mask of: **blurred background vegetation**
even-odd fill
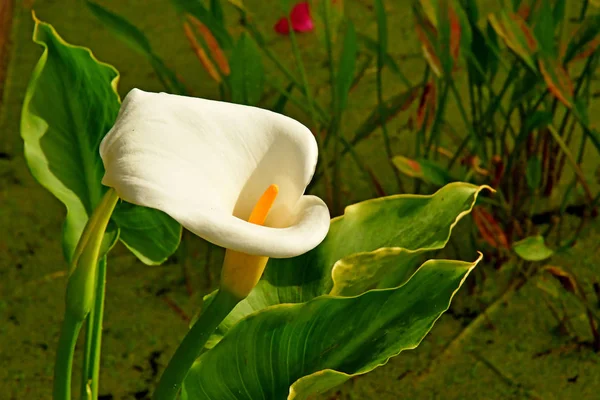
[[[292,11],[290,21],[282,20],[294,4],[275,0],[149,1],[7,0],[0,7],[0,331],[0,389],[11,398],[49,398],[54,354],[62,314],[65,267],[58,238],[63,208],[32,179],[24,163],[19,117],[26,86],[41,49],[32,42],[32,9],[39,19],[51,23],[66,41],[91,48],[98,59],[113,65],[122,73],[119,88],[122,97],[133,87],[256,105],[289,115],[310,126],[321,147],[321,159],[311,191],[325,198],[334,214],[341,214],[345,205],[373,197],[401,193],[429,194],[452,180],[491,185],[498,192],[485,198],[454,233],[449,256],[473,260],[477,249],[484,251],[485,261],[421,346],[394,359],[386,365],[321,397],[335,399],[533,398],[538,399],[595,398],[600,388],[599,284],[597,266],[600,255],[600,225],[596,216],[599,199],[598,65],[600,37],[600,11],[594,1],[529,0],[493,1],[441,1],[314,0],[310,4],[310,25],[303,6]],[[100,392],[103,399],[146,399],[201,300],[214,286],[223,251],[186,234],[177,255],[161,267],[145,267],[125,251],[114,251],[108,273]]]

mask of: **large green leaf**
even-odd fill
[[[444,260],[429,260],[402,286],[396,288],[370,291],[356,297],[322,296],[302,304],[283,304],[267,308],[239,322],[218,345],[201,356],[193,366],[184,383],[185,398],[197,400],[216,399],[304,399],[317,392],[322,392],[356,375],[367,373],[405,350],[415,348],[430,330],[434,323],[448,307],[453,296],[480,259],[472,263]]]
[[[330,274],[334,284],[329,294],[336,296],[357,296],[371,289],[386,289],[399,286],[405,282],[415,270],[416,267],[424,257],[424,252],[407,250],[399,247],[384,247],[367,253],[358,253],[343,258],[334,264]]]
[[[169,256],[175,252],[180,243],[182,231],[181,226],[168,215],[158,210],[134,205],[126,202],[119,202],[113,215],[113,219],[121,230],[120,239],[130,251],[135,254],[137,258],[147,265],[159,264],[165,261]]]
[[[25,158],[34,177],[66,206],[67,212],[63,233],[63,248],[66,259],[70,262],[76,245],[89,216],[97,205],[107,188],[101,185],[104,169],[99,153],[99,143],[114,123],[121,103],[116,90],[119,74],[112,66],[99,62],[88,49],[68,44],[59,36],[51,25],[37,20],[34,15],[35,22],[34,41],[45,49],[35,68],[26,93],[22,114],[21,133],[25,143]],[[180,232],[179,224],[157,210],[146,209],[122,203],[115,209],[114,220],[121,230],[121,240],[145,263],[158,263],[163,261],[178,247]],[[155,247],[160,240],[162,247]],[[132,214],[131,209],[139,210]]]
[[[119,73],[111,66],[98,62],[87,49],[71,46],[62,40],[51,26],[36,20],[34,41],[44,47],[44,51],[34,71],[25,97],[21,125],[21,133],[25,143],[25,158],[34,177],[68,207],[64,230],[63,247],[66,258],[69,262],[88,218],[94,208],[99,202],[105,190],[100,184],[103,174],[102,163],[95,154],[102,138],[112,125],[118,112],[119,99],[116,90]]]
[[[149,41],[143,32],[124,18],[97,4],[91,1],[86,1],[86,4],[94,16],[99,20],[114,34],[134,50],[147,58],[154,69],[159,79],[168,91],[178,94],[184,95],[188,92],[182,82],[178,79],[176,74],[169,68],[159,56],[154,53]]]
[[[236,103],[250,105],[256,105],[261,98],[263,93],[265,80],[265,75],[260,52],[258,46],[249,34],[243,33],[235,46],[231,60],[231,73],[229,77],[232,95],[232,101]]]
[[[291,259],[270,259],[262,279],[246,299],[240,302],[219,328],[210,343],[215,344],[224,333],[245,316],[269,306],[284,303],[301,303],[331,292],[339,294],[349,293],[353,295],[374,287],[388,287],[401,283],[404,269],[416,268],[426,252],[444,248],[456,223],[471,210],[479,193],[487,186],[476,186],[465,183],[451,183],[432,195],[398,195],[370,200],[347,207],[344,215],[333,219],[327,237],[319,246],[305,254]],[[400,261],[395,261],[398,266],[393,268],[382,267],[389,259],[372,262],[373,257],[382,256],[381,252]],[[360,280],[357,274],[362,274],[364,288],[352,283]],[[355,265],[357,269],[348,268],[347,265]],[[334,290],[334,279],[338,284]],[[386,252],[381,248],[390,248]]]

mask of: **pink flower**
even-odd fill
[[[300,2],[294,6],[290,14],[291,25],[295,32],[307,32],[314,29],[314,25],[310,13],[309,2]],[[275,24],[274,28],[277,33],[285,35],[289,34],[290,30],[288,20],[287,18],[283,17]]]

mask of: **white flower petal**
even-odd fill
[[[315,247],[323,240],[329,228],[330,215],[327,207],[321,199],[315,196],[306,195],[301,197],[293,211],[294,218],[287,227],[277,228],[252,224],[231,215],[213,215],[200,211],[196,215],[190,212],[180,215],[174,210],[172,216],[189,230],[219,246],[254,255],[261,255],[276,258],[286,258],[302,254]]]
[[[317,144],[310,131],[299,122],[279,114],[257,108],[215,101],[164,94],[149,93],[134,89],[124,99],[117,122],[101,143],[100,151],[106,170],[103,183],[114,188],[122,199],[133,203],[159,209],[167,213],[191,231],[218,245],[247,253],[275,257],[289,257],[304,253],[318,244],[326,235],[329,224],[329,214],[324,202],[312,196],[302,196],[311,179],[317,162]],[[279,185],[279,194],[263,227],[245,222],[254,206],[266,188],[273,183]]]

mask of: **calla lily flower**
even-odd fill
[[[295,120],[263,109],[228,103],[161,93],[150,93],[134,89],[125,97],[115,125],[101,142],[100,153],[106,170],[102,183],[113,188],[122,199],[135,204],[162,210],[192,232],[208,241],[242,255],[266,257],[285,258],[300,255],[317,246],[325,237],[329,228],[329,211],[321,198],[303,194],[314,173],[318,151],[316,142],[310,130]],[[261,221],[247,221],[263,207]]]

